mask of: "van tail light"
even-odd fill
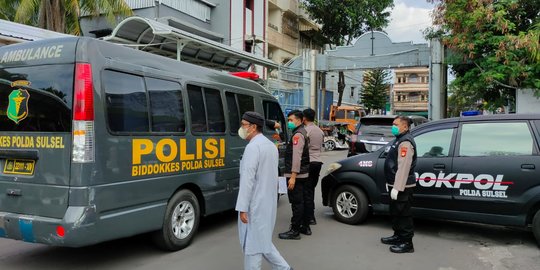
[[[91,64],[87,63],[76,63],[75,70],[74,96],[73,111],[73,138],[72,161],[78,163],[94,162],[94,106],[92,74]]]

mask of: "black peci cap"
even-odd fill
[[[255,124],[260,127],[263,127],[264,125],[264,118],[259,113],[251,111],[248,111],[243,114],[242,119],[247,121],[250,123]]]

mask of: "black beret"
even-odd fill
[[[251,111],[248,111],[243,114],[242,119],[248,121],[249,123],[256,124],[256,125],[261,127],[264,126],[264,119],[259,113]]]

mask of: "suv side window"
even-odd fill
[[[415,141],[417,149],[417,153],[418,157],[448,157],[453,133],[453,129],[449,128],[449,129],[438,130],[425,133],[419,135],[415,137]]]
[[[149,124],[147,100],[146,92],[143,78],[139,76],[108,70],[103,71],[103,85],[105,89],[105,95],[107,110],[107,116],[110,129],[114,132],[149,132]]]
[[[528,124],[525,122],[516,122],[512,123],[479,123],[463,124],[462,127],[459,150],[459,156],[509,156],[532,155],[534,151],[534,144]]]

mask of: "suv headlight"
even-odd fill
[[[341,167],[343,166],[339,163],[331,163],[328,167],[326,173],[326,175],[328,175],[333,172],[337,170]]]

